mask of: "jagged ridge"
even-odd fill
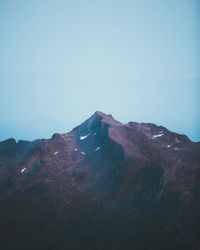
[[[54,134],[49,140],[38,140],[31,142],[21,141],[17,143],[13,138],[0,143],[0,212],[2,216],[1,241],[5,249],[25,249],[31,249],[29,243],[31,242],[33,249],[132,249],[197,249],[199,242],[199,199],[199,193],[200,144],[191,142],[186,136],[171,132],[165,128],[154,124],[129,122],[128,124],[122,124],[110,116],[98,111],[87,120],[67,134]],[[28,222],[23,224],[23,220]]]

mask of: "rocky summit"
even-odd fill
[[[149,123],[141,123],[131,122],[123,124],[115,120],[111,115],[107,115],[101,112],[96,112],[90,118],[66,134],[55,134],[48,140],[22,141],[16,142],[13,138],[0,142],[0,250],[7,250],[97,250],[200,250],[200,143],[193,143],[187,136],[171,132],[167,128]]]

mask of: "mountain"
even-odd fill
[[[107,115],[101,112],[96,112],[90,118],[66,134],[54,134],[51,139],[46,140],[24,141],[7,140],[0,143],[0,241],[2,250],[19,249],[35,249],[104,250],[130,250],[134,249],[143,250],[200,250],[200,143],[191,142],[187,136],[171,132],[164,127],[153,124],[131,122],[123,124],[115,120],[111,115]]]

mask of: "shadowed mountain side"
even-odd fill
[[[54,134],[50,140],[37,140],[32,142],[22,141],[16,142],[13,138],[0,143],[0,213],[1,217],[0,238],[3,249],[88,249],[109,249],[170,250],[199,250],[200,224],[200,184],[200,143],[192,143],[187,136],[174,133],[163,127],[154,124],[130,122],[126,125],[115,120],[111,115],[107,115],[101,112],[96,112],[90,118],[66,134]]]

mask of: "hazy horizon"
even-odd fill
[[[88,117],[83,120],[79,121],[79,123],[75,124],[76,123],[72,121],[67,124],[68,123],[61,122],[51,119],[42,119],[30,120],[18,122],[14,121],[10,122],[0,123],[0,131],[4,131],[3,132],[0,136],[0,141],[3,141],[7,139],[13,138],[17,141],[21,140],[25,140],[32,141],[38,139],[47,139],[51,138],[53,134],[58,133],[62,133],[62,134],[70,132],[73,128],[79,125],[87,119],[90,117]],[[172,125],[172,127],[165,127],[173,132],[174,132],[187,135],[191,141],[195,142],[199,142],[200,138],[195,138],[192,133],[190,133],[189,129],[191,126],[191,124],[185,124],[185,132],[184,130],[174,129]],[[121,122],[125,124],[129,122],[130,121],[135,121],[133,120],[125,121],[123,122],[119,120]],[[162,124],[155,124],[159,126],[165,126]],[[144,121],[139,121],[142,122]],[[188,127],[188,132],[187,130]]]

